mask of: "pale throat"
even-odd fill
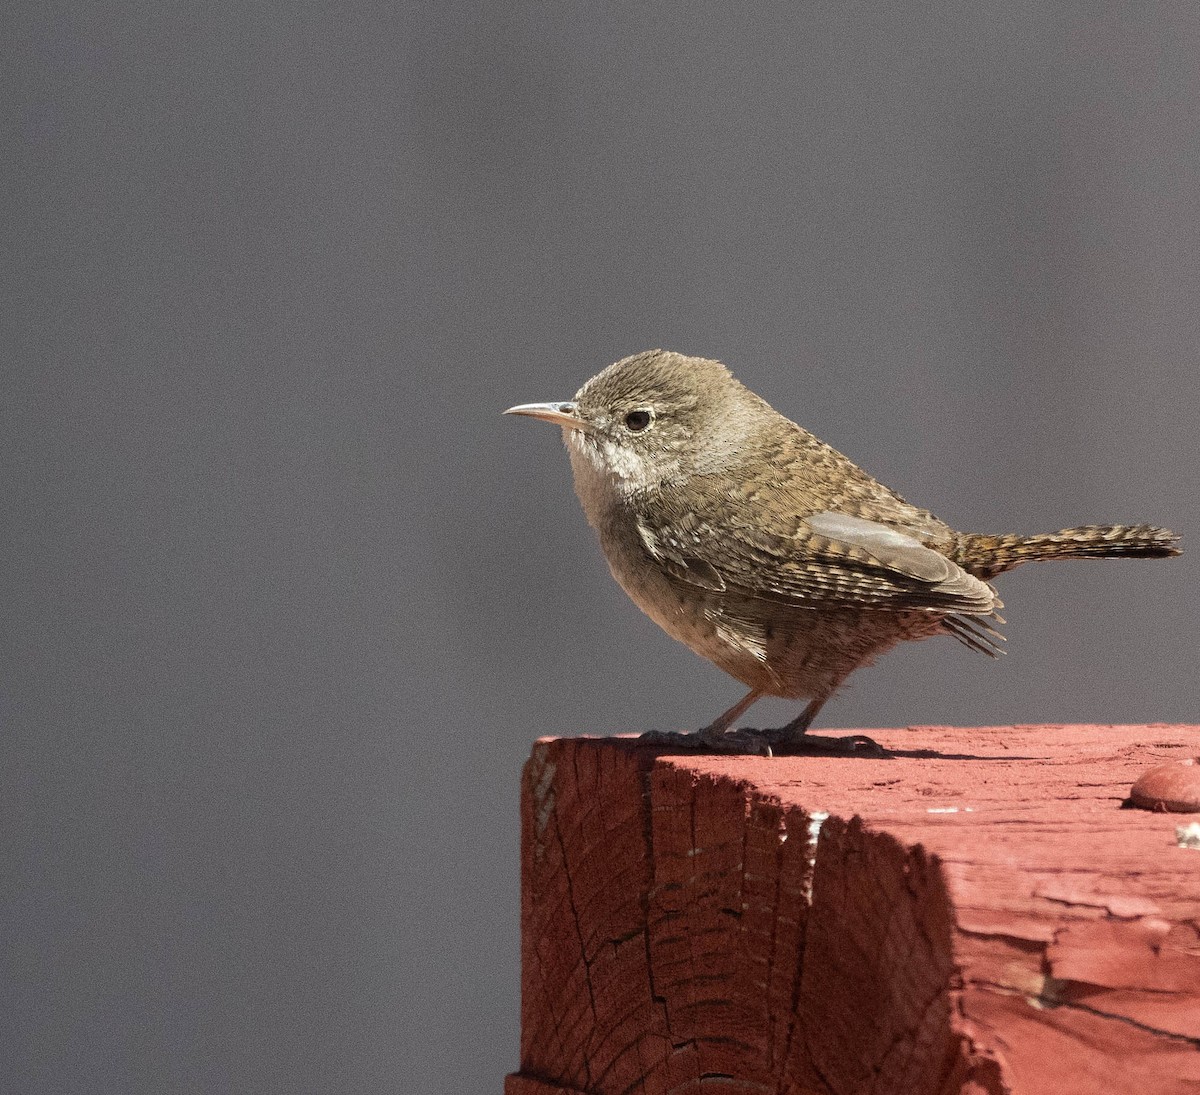
[[[597,513],[618,499],[627,498],[651,488],[664,478],[664,468],[646,460],[640,452],[602,437],[593,440],[572,429],[564,428],[563,434],[574,474],[576,491],[589,513]]]

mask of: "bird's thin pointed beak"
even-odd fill
[[[576,406],[573,402],[549,402],[518,405],[507,409],[503,413],[537,418],[566,428],[577,429],[587,429],[587,424],[578,416]]]

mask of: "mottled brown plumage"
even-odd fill
[[[562,425],[582,505],[598,536],[614,576],[635,602],[666,631],[747,685],[751,692],[689,742],[714,748],[759,750],[801,742],[813,717],[849,674],[902,641],[947,633],[985,654],[998,651],[999,600],[989,580],[1023,562],[1060,558],[1178,555],[1177,537],[1155,526],[1089,526],[1033,537],[960,533],[885,487],[837,451],[775,411],[715,361],[655,350],[621,360],[587,382],[569,403],[524,405],[510,410]],[[732,731],[732,723],[761,695],[808,699],[803,714],[780,731]]]

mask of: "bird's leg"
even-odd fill
[[[771,755],[770,744],[759,731],[731,729],[733,723],[763,695],[759,690],[752,690],[738,702],[701,730],[692,732],[662,731],[649,731],[640,735],[638,742],[651,745],[668,745],[678,748],[692,750],[710,750],[720,752]]]
[[[750,752],[760,752],[771,753],[768,745],[764,750],[756,730],[741,731],[730,729],[741,715],[761,697],[762,693],[757,690],[751,690],[747,695],[707,726],[697,732],[698,736],[705,745],[711,748],[723,751]],[[757,743],[758,747],[745,747]]]
[[[824,737],[807,734],[809,727],[829,697],[830,693],[811,700],[798,717],[782,727],[772,730],[763,731],[762,735],[773,749],[803,752],[813,751],[866,756],[886,756],[886,751],[871,738],[864,735],[849,735],[837,737]]]

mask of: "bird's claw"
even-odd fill
[[[776,750],[791,753],[817,753],[864,757],[884,757],[889,755],[887,751],[869,736],[858,734],[835,736],[814,735],[807,732],[797,735],[790,735],[781,730],[763,732],[770,743]]]
[[[764,733],[753,729],[734,729],[712,732],[707,729],[698,731],[647,731],[638,737],[639,744],[668,746],[681,750],[747,755],[772,756],[771,746]]]
[[[864,757],[887,757],[889,752],[869,737],[861,734],[826,736],[791,732],[786,727],[760,730],[751,728],[718,730],[708,728],[698,731],[649,731],[639,735],[638,744],[667,746],[682,751],[746,755],[773,756],[777,753],[798,754],[812,753]]]

